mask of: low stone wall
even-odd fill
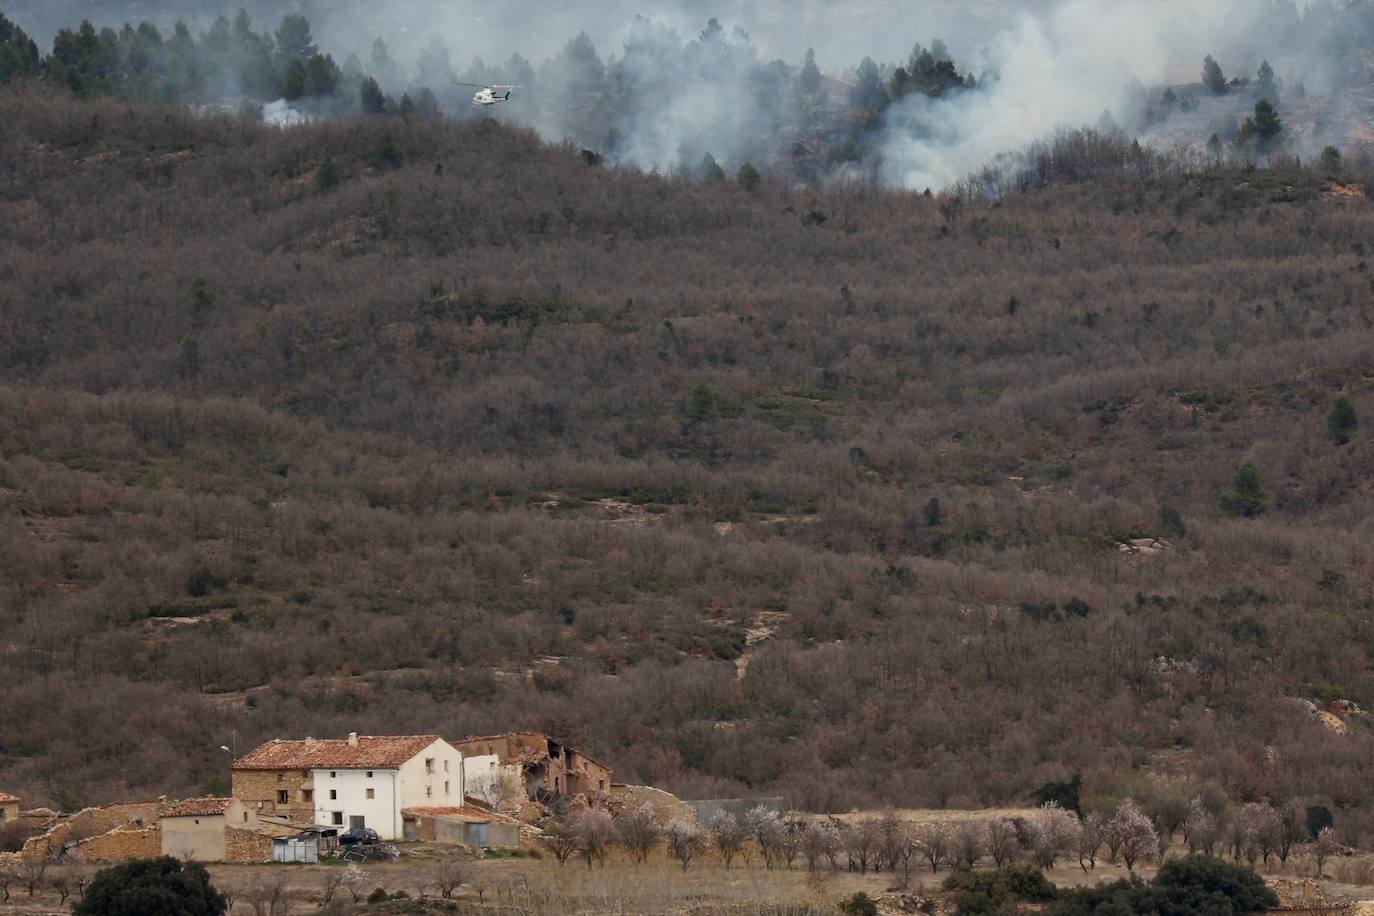
[[[155,858],[161,855],[161,826],[142,828],[118,828],[107,833],[80,841],[72,851],[72,855],[82,861],[97,863],[121,862],[133,859]]]
[[[225,830],[225,861],[229,863],[248,864],[270,861],[272,857],[272,837],[246,829],[230,827]]]

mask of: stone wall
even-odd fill
[[[272,857],[272,837],[252,831],[239,828],[227,828],[225,832],[225,861],[230,863],[247,864],[270,861]]]
[[[71,852],[80,861],[98,863],[119,862],[134,859],[156,858],[162,854],[161,831],[160,825],[143,828],[120,828],[101,835],[81,840]]]
[[[131,825],[142,827],[157,825],[158,820],[158,802],[115,804],[83,809],[71,816],[58,821],[44,833],[30,838],[18,856],[27,861],[51,857],[61,852],[67,843],[101,835],[115,829]]]
[[[261,814],[275,814],[289,817],[296,821],[308,824],[315,822],[315,802],[304,800],[304,790],[314,790],[313,777],[309,771],[293,770],[271,771],[246,771],[234,770],[232,774],[232,796],[242,801],[249,809]],[[289,801],[284,805],[277,801],[279,791],[288,791]]]

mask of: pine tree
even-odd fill
[[[756,167],[751,163],[746,162],[739,170],[736,178],[738,186],[748,192],[755,193],[761,186],[762,178]]]
[[[1349,443],[1358,425],[1358,418],[1353,404],[1349,398],[1342,396],[1337,399],[1327,417],[1327,427],[1328,433],[1334,442],[1339,445],[1345,445]]]
[[[1274,105],[1266,99],[1261,99],[1255,106],[1253,117],[1246,120],[1236,135],[1236,144],[1243,145],[1253,142],[1262,147],[1267,146],[1283,132],[1283,123]]]
[[[720,166],[716,159],[708,151],[705,155],[697,170],[700,180],[705,181],[723,181],[726,176],[724,169]]]
[[[1227,82],[1221,67],[1211,55],[1207,55],[1204,60],[1202,81],[1213,94],[1225,94],[1227,87]]]
[[[1274,102],[1278,102],[1278,88],[1275,78],[1275,71],[1266,59],[1259,68],[1257,75],[1256,91],[1260,97]]]
[[[281,94],[288,101],[294,101],[304,97],[308,94],[309,82],[305,66],[299,56],[291,59],[286,71]]]
[[[822,74],[817,64],[814,49],[808,48],[798,79],[799,87],[803,93],[809,96],[814,96],[819,93],[822,85]]]
[[[331,190],[339,184],[341,179],[335,161],[332,156],[326,155],[316,174],[316,185],[319,190],[324,191]]]
[[[1269,500],[1263,492],[1257,468],[1253,463],[1246,462],[1239,467],[1229,490],[1221,496],[1220,506],[1224,511],[1233,516],[1250,518],[1263,514],[1270,506]]]
[[[361,110],[368,114],[383,114],[386,107],[386,98],[377,80],[369,76],[363,79],[360,85],[360,98]]]

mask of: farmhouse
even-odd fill
[[[193,798],[174,803],[163,809],[160,815],[162,854],[189,861],[210,862],[261,862],[271,850],[271,838],[260,831],[260,825],[256,813],[237,798]]]
[[[20,802],[19,797],[0,791],[0,824],[19,818]]]
[[[454,743],[465,758],[466,794],[492,807],[519,805],[527,801],[551,802],[563,798],[581,795],[594,802],[600,800],[610,788],[612,779],[610,768],[591,757],[538,732],[512,732],[499,735],[469,737]]]
[[[351,734],[345,739],[272,740],[234,762],[232,769],[232,795],[258,814],[301,824],[340,828],[369,827],[384,839],[400,839],[403,835],[402,808],[431,805],[461,805],[464,791],[464,755],[436,735],[381,737]]]

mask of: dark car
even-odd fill
[[[362,845],[375,845],[379,843],[379,836],[374,829],[363,827],[353,827],[339,836],[338,842],[343,846]]]

